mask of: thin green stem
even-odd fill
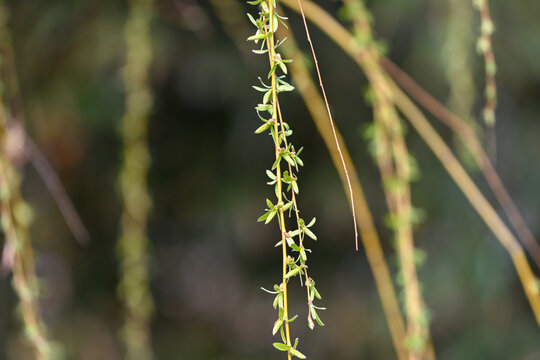
[[[288,302],[287,279],[286,279],[288,259],[287,250],[287,244],[285,236],[286,230],[284,212],[283,207],[279,207],[279,214],[282,248],[282,284],[284,311],[283,321],[285,328],[286,344],[291,346],[289,321],[288,310]],[[275,151],[276,160],[280,158],[280,144],[281,139],[278,125],[277,112],[277,107],[278,101],[276,79],[276,74],[274,70],[271,76],[272,102],[272,114],[274,121],[274,128],[276,136]],[[273,0],[268,0],[270,29],[265,30],[271,34],[267,39],[268,51],[270,63],[270,67],[272,68],[276,59],[274,31],[273,27],[274,15],[274,7]],[[279,161],[276,170],[276,174],[278,190],[278,204],[282,204],[283,202],[281,165]],[[288,359],[291,360],[291,353],[287,352]],[[280,121],[282,127],[282,122]]]

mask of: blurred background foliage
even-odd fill
[[[149,221],[151,287],[156,311],[152,324],[153,344],[157,359],[267,359],[279,356],[272,348],[272,297],[259,290],[260,286],[271,287],[280,276],[280,250],[273,248],[277,234],[274,228],[255,223],[270,192],[264,172],[273,161],[272,139],[252,135],[259,122],[253,108],[259,96],[251,87],[268,64],[249,52],[250,43],[228,37],[210,2],[191,0],[158,0],[152,30],[154,57],[150,77],[155,100],[149,123],[149,145],[152,161],[148,180],[153,206]],[[37,272],[43,280],[43,314],[53,337],[64,345],[68,359],[95,360],[122,359],[122,350],[117,333],[121,325],[121,306],[117,299],[118,267],[115,256],[121,210],[117,177],[122,159],[119,125],[125,107],[121,72],[125,61],[123,30],[127,15],[127,3],[119,1],[59,0],[9,0],[10,24],[27,130],[52,163],[92,236],[88,246],[77,246],[38,174],[29,164],[21,164],[24,196],[33,207],[35,217],[31,230],[37,257]],[[413,204],[424,210],[425,218],[415,231],[416,245],[428,255],[419,272],[425,299],[431,314],[433,342],[439,359],[540,359],[539,332],[508,256],[419,137],[411,129],[406,136],[411,152],[417,158],[422,176],[412,187]],[[311,332],[305,324],[302,288],[291,291],[292,313],[303,319],[291,325],[310,359],[390,359],[396,357],[363,249],[354,252],[354,238],[347,200],[329,156],[298,94],[292,93],[281,97],[282,109],[294,130],[294,143],[304,147],[300,203],[307,219],[316,215],[318,239],[309,264],[328,309],[322,315],[326,326]],[[540,235],[540,169],[534,160],[540,158],[540,89],[539,2],[535,0],[490,1],[496,30],[493,40],[498,66],[497,169],[537,239]],[[385,41],[389,57],[443,103],[450,96],[446,66],[456,60],[445,50],[450,1],[374,0],[366,2],[373,13],[376,36]],[[360,133],[372,119],[371,108],[364,102],[365,75],[330,41],[311,25],[312,34],[335,118],[351,151],[380,231],[388,260],[395,274],[396,262],[391,232],[384,225],[386,210],[379,174]],[[0,278],[0,359],[30,359],[16,314],[17,302],[8,277]],[[483,104],[483,59],[474,52],[480,19],[473,13],[469,47],[474,78],[474,116],[479,120]],[[301,48],[308,50],[300,18],[287,12]],[[319,0],[319,4],[335,15],[342,3]],[[437,125],[446,140],[453,142],[449,130]],[[475,178],[484,190],[488,189],[477,174]],[[229,14],[244,21],[244,14]]]

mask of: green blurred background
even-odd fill
[[[265,58],[248,53],[251,45],[242,39],[229,39],[210,2],[194,0],[158,0],[152,32],[154,58],[150,76],[155,100],[149,124],[149,144],[152,160],[148,183],[154,206],[149,220],[151,288],[157,310],[152,324],[153,344],[157,359],[269,359],[281,356],[272,348],[273,298],[259,289],[280,281],[281,251],[273,248],[278,228],[256,223],[273,191],[266,184],[265,170],[271,166],[274,154],[271,138],[252,134],[259,122],[253,109],[260,96],[250,87],[267,71]],[[117,333],[122,323],[121,306],[116,297],[118,277],[115,246],[119,232],[120,202],[117,177],[122,160],[119,124],[125,106],[121,73],[124,62],[124,28],[128,7],[123,1],[58,0],[23,0],[7,2],[27,131],[51,161],[90,232],[92,241],[86,246],[77,246],[38,174],[29,164],[22,164],[23,192],[36,213],[31,232],[37,255],[37,270],[44,284],[43,313],[53,338],[64,344],[67,359],[90,360],[122,359],[122,350]],[[431,314],[433,342],[439,359],[540,359],[539,331],[507,252],[502,248],[413,129],[406,135],[410,150],[418,161],[422,176],[413,186],[413,204],[425,211],[425,218],[415,231],[416,245],[428,255],[419,273],[426,302]],[[316,216],[319,241],[311,246],[310,268],[328,310],[320,314],[326,326],[310,332],[305,323],[306,310],[303,290],[293,286],[290,311],[301,316],[292,326],[303,352],[311,359],[394,359],[395,353],[363,249],[354,252],[354,233],[346,198],[331,160],[297,92],[282,96],[282,110],[294,130],[293,143],[305,147],[300,178],[300,206],[306,219]],[[536,237],[540,236],[539,208],[540,108],[540,3],[536,0],[490,1],[496,31],[493,38],[498,67],[499,108],[497,112],[497,169]],[[449,90],[445,67],[460,59],[442,51],[448,36],[449,1],[375,0],[366,2],[374,15],[377,37],[385,41],[389,56],[440,101],[447,101]],[[312,34],[335,119],[353,155],[392,270],[396,273],[396,260],[391,233],[384,224],[385,205],[378,172],[360,130],[372,120],[371,109],[364,101],[365,75],[330,41],[312,25]],[[0,278],[0,359],[29,359],[16,312],[17,302],[8,277]],[[475,97],[473,113],[479,119],[483,103],[483,60],[474,50],[480,20],[472,13],[470,41]],[[308,49],[300,18],[289,12],[290,24],[302,48]],[[334,15],[340,7],[339,1],[318,1]],[[447,142],[454,144],[450,130],[437,125]],[[489,191],[477,172],[474,177],[488,195]]]

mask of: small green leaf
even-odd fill
[[[267,92],[268,90],[268,88],[261,87],[257,86],[253,86],[251,87],[260,92]]]
[[[291,346],[286,344],[280,343],[273,343],[273,346],[277,349],[281,351],[289,351],[291,348]]]
[[[270,170],[266,170],[266,173],[268,177],[272,180],[275,180],[276,179],[276,175],[272,172]]]
[[[258,104],[256,108],[254,108],[258,111],[266,111],[271,112],[272,110],[272,105],[268,104]]]
[[[295,164],[291,157],[286,153],[284,155],[283,153],[283,157],[291,166],[295,166]]]
[[[290,231],[289,233],[290,237],[294,237],[298,235],[299,234],[299,230],[293,230],[295,231]]]
[[[268,217],[270,212],[266,212],[265,214],[260,217],[259,217],[257,221],[259,222],[263,221]]]
[[[278,20],[278,16],[277,18],[276,13],[274,13],[272,28],[271,30],[272,32],[276,32],[278,28],[279,23]]]
[[[288,84],[284,85],[278,84],[277,87],[277,91],[280,92],[289,92],[294,90],[295,88],[292,86]]]
[[[286,240],[289,246],[295,245],[294,240],[290,237],[286,237]]]
[[[316,221],[316,220],[315,216],[307,226],[308,227],[310,227],[314,225]]]
[[[283,323],[283,320],[278,319],[274,324],[272,331],[272,335],[275,335],[279,330],[281,327]]]
[[[272,94],[272,90],[268,90],[265,94],[263,98],[263,103],[266,104],[268,103]]]
[[[249,19],[254,26],[258,27],[258,24],[257,23],[251,14],[247,13],[247,15]]]
[[[302,269],[302,267],[297,267],[291,270],[285,275],[285,279],[289,279],[289,278],[298,274]]]
[[[266,219],[265,224],[267,224],[275,217],[276,213],[276,211],[270,211],[268,217]]]
[[[278,158],[277,157],[272,167],[272,171],[273,169],[274,171],[275,167],[276,169],[281,160],[281,155],[279,155]]]
[[[310,309],[311,313],[320,326],[324,326],[324,324],[319,317],[316,311],[314,306],[312,305],[311,304]]]
[[[290,354],[298,358],[302,359],[306,359],[306,356],[297,350],[293,348],[290,348]]]
[[[285,74],[289,73],[287,72],[287,68],[283,61],[279,61],[278,64],[280,68],[283,72]]]
[[[315,287],[311,288],[313,289],[314,294],[317,299],[321,300],[322,298],[320,294]]]
[[[318,240],[317,239],[316,235],[312,232],[307,227],[303,227],[303,229],[302,229],[306,235],[307,235],[314,240]]]
[[[260,40],[266,38],[266,35],[258,30],[257,33],[247,38],[248,41],[255,41]]]
[[[259,134],[269,129],[273,124],[273,122],[272,121],[268,121],[255,130],[255,134]]]
[[[284,211],[287,211],[293,204],[293,202],[290,202],[286,204],[283,208]]]

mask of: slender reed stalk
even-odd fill
[[[127,61],[124,73],[126,108],[122,121],[122,134],[124,145],[124,160],[120,175],[120,184],[123,203],[123,211],[121,221],[121,235],[117,245],[121,274],[119,289],[119,295],[124,305],[125,316],[122,333],[126,354],[125,358],[131,360],[148,360],[153,358],[151,346],[151,334],[150,323],[153,310],[153,302],[149,287],[147,221],[151,205],[151,201],[147,188],[147,175],[150,159],[147,143],[147,121],[152,104],[152,98],[148,78],[148,74],[152,56],[150,33],[152,13],[152,2],[148,0],[130,0],[129,14],[125,29]]]
[[[400,110],[410,122],[443,165],[454,181],[505,249],[509,252],[517,271],[525,293],[538,323],[540,326],[540,290],[522,249],[520,245],[502,221],[491,205],[485,198],[438,134],[431,126],[422,113],[398,87],[388,79],[389,85],[395,102]],[[369,51],[365,51],[356,44],[352,35],[323,10],[311,2],[305,2],[304,7],[305,16],[312,21],[352,58],[361,66],[364,57],[369,56]],[[283,4],[296,11],[300,11],[293,0],[282,0]]]

